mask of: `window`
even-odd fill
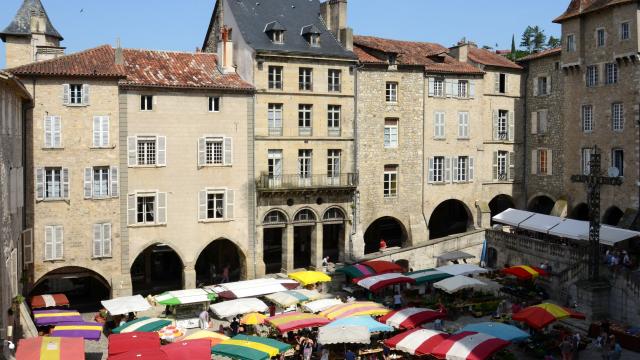
[[[45,198],[49,199],[53,199],[62,198],[62,188],[61,184],[62,180],[62,168],[45,168]]]
[[[213,165],[219,165],[223,163],[223,139],[219,138],[214,139],[209,139],[205,140],[205,163]]]
[[[270,136],[282,136],[282,120],[283,104],[268,104],[268,131]]]
[[[435,112],[434,115],[434,138],[439,139],[444,139],[445,137],[445,113],[443,112]]]
[[[614,84],[618,82],[618,68],[617,63],[607,63],[605,66],[605,70],[606,74],[605,83],[608,84]]]
[[[153,96],[151,95],[141,95],[140,100],[141,98],[141,108],[140,106],[141,111],[152,111],[153,109]]]
[[[542,135],[547,134],[548,110],[539,110],[532,113],[532,120],[531,124],[532,130],[532,134],[538,134]]]
[[[628,22],[622,22],[620,28],[620,39],[623,40],[629,40],[630,38],[630,23]]]
[[[307,91],[311,91],[312,89],[312,71],[314,71],[310,68],[299,68],[299,90]]]
[[[137,142],[137,165],[156,165],[156,139],[139,139]]]
[[[567,52],[575,52],[576,50],[575,35],[573,34],[569,34],[566,39],[567,44],[566,45]]]
[[[223,219],[225,214],[224,209],[224,192],[220,191],[214,192],[206,192],[206,219]]]
[[[333,69],[329,69],[328,72],[328,91],[331,92],[340,92],[341,90],[341,70]]]
[[[151,224],[155,223],[155,195],[148,196],[137,196],[137,224]]]
[[[470,129],[469,131],[470,126],[469,121],[469,113],[467,112],[459,112],[458,115],[458,138],[464,139],[468,139],[470,135]]]
[[[167,218],[167,192],[141,192],[128,195],[128,225],[149,225],[166,224]]]
[[[623,149],[612,149],[612,167],[613,167],[617,168],[619,172],[617,175],[621,177],[624,176],[624,153]]]
[[[283,66],[268,66],[268,89],[274,89],[283,90]]]
[[[340,136],[340,127],[341,109],[341,105],[328,105],[328,110],[327,114],[328,122],[328,128],[329,136]]]
[[[596,43],[597,47],[604,47],[605,45],[605,40],[606,34],[604,29],[597,29],[596,32]]]
[[[459,80],[458,83],[458,97],[462,98],[466,98],[469,96],[468,92],[468,88],[469,82],[466,80]]]
[[[582,107],[582,111],[581,115],[582,119],[582,124],[583,132],[592,132],[593,130],[593,106],[591,105],[583,105]]]
[[[334,181],[339,181],[341,169],[341,150],[333,149],[329,149],[327,157],[327,176],[332,185]]]
[[[315,47],[319,47],[320,45],[320,34],[310,34],[309,37],[309,42],[310,46]]]
[[[442,156],[437,156],[430,159],[430,175],[429,173],[430,182],[441,183],[446,182],[445,171],[445,163],[446,159]]]
[[[550,151],[546,149],[538,149],[537,152],[537,162],[536,160],[537,166],[537,174],[540,175],[549,175],[550,164],[549,157],[549,153]]]
[[[283,44],[284,42],[284,31],[280,30],[273,30],[270,35],[271,35],[271,41],[275,44]]]
[[[44,121],[44,148],[60,148],[61,146],[61,116],[45,116]]]
[[[598,66],[596,65],[592,65],[587,67],[586,74],[586,86],[588,87],[592,87],[597,85],[598,83]]]
[[[220,110],[220,97],[218,96],[214,96],[216,97],[209,97],[208,100],[208,111],[211,112],[219,112]]]
[[[385,119],[384,132],[384,148],[398,148],[398,119]]]
[[[312,170],[312,150],[308,149],[300,149],[298,152],[298,173],[300,180],[306,182],[311,180]]]
[[[98,166],[100,167],[87,167],[84,171],[84,199],[97,199],[111,197],[117,197],[119,192],[118,168],[116,167]]]
[[[397,165],[384,165],[383,184],[383,196],[386,198],[392,198],[397,196],[398,167]]]
[[[271,148],[268,152],[268,173],[270,185],[272,186],[280,183],[282,174],[282,150],[278,149],[271,150]]]
[[[93,224],[93,248],[92,253],[94,258],[111,257],[111,237],[112,239],[111,233],[112,227],[111,223],[102,223],[98,224]]]
[[[507,74],[503,73],[499,73],[501,74],[496,74],[496,89],[495,89],[497,93],[503,94],[507,93]]]
[[[93,175],[93,196],[98,198],[105,197],[109,196],[109,174],[110,172],[109,167],[92,167]]]
[[[83,85],[81,84],[71,84],[69,85],[70,91],[70,104],[74,104],[78,105],[83,104]]]
[[[493,177],[494,181],[510,181],[514,180],[515,173],[514,168],[514,158],[512,152],[502,151],[494,151],[493,166]]]
[[[398,83],[396,82],[387,82],[386,85],[386,102],[389,103],[397,103],[398,99]]]
[[[63,225],[51,225],[49,226],[45,226],[45,233],[44,256],[45,261],[59,260],[63,259]]]
[[[496,134],[495,139],[497,140],[505,140],[505,141],[509,139],[509,110],[496,110],[495,129]]]
[[[612,129],[615,131],[622,131],[624,128],[624,107],[622,103],[616,103],[612,104]]]
[[[473,180],[473,158],[466,156],[459,156],[453,158],[454,166],[454,182],[468,182]]]
[[[100,148],[109,146],[109,116],[93,116],[93,147]]]
[[[593,149],[591,148],[583,148],[582,151],[582,172],[584,175],[588,175],[591,173],[590,164],[591,160],[591,156]]]
[[[539,96],[548,95],[548,78],[545,76],[541,77],[538,77],[537,82],[537,95]]]
[[[232,165],[232,138],[219,136],[220,137],[200,137],[198,143],[198,166]]]
[[[444,89],[444,79],[440,78],[435,78],[437,79],[433,79],[433,96],[439,97],[443,97],[445,96]]]
[[[312,135],[312,105],[306,104],[300,104],[298,111],[298,116],[299,136],[308,136]]]
[[[148,166],[150,165],[161,166],[166,166],[166,136],[155,136],[132,136],[128,137],[128,166]]]
[[[35,168],[36,200],[54,200],[69,199],[69,168],[53,167],[49,167],[45,168]]]

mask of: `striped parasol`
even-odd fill
[[[215,346],[211,350],[212,354],[220,356],[225,356],[233,359],[246,360],[267,360],[281,353],[285,352],[292,347],[287,344],[273,339],[254,336],[238,335],[230,339],[226,340]]]
[[[319,315],[323,316],[331,320],[333,320],[351,316],[364,315],[380,316],[388,313],[391,311],[381,304],[375,302],[363,301],[356,301],[349,303],[341,304],[333,306],[319,313]]]
[[[103,325],[99,323],[93,322],[71,322],[67,323],[62,323],[55,326],[50,335],[58,337],[80,337],[88,340],[92,340],[97,341],[100,339],[103,327]]]
[[[173,321],[158,318],[142,317],[135,320],[126,323],[120,326],[113,329],[111,333],[117,334],[121,333],[138,332],[153,332],[157,331],[166,326],[171,324]]]
[[[322,326],[331,322],[324,316],[307,313],[295,312],[286,313],[267,318],[266,322],[278,329],[281,333],[285,333],[289,331],[306,328]]]

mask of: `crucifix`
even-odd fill
[[[600,250],[600,189],[601,185],[610,185],[619,186],[622,184],[622,180],[617,173],[613,174],[609,172],[608,176],[601,176],[601,155],[597,146],[594,146],[593,150],[590,156],[589,169],[589,174],[585,175],[571,175],[571,181],[578,183],[583,183],[587,184],[587,189],[589,216],[589,245],[588,268],[589,280],[599,280]]]

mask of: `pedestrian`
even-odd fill
[[[386,250],[387,248],[387,244],[385,240],[381,238],[379,245],[379,251],[382,252]]]
[[[204,330],[208,329],[209,325],[209,320],[210,320],[208,311],[206,310],[208,309],[204,309],[200,312],[199,317],[199,321],[200,329]]]
[[[562,358],[562,360],[570,360],[572,359],[572,355],[573,347],[571,341],[569,340],[569,336],[565,336],[559,347],[560,347]]]
[[[222,283],[226,283],[230,281],[229,278],[230,267],[227,263],[223,269],[222,277],[221,282]]]
[[[313,350],[312,344],[313,344],[312,340],[308,339],[304,342],[303,347],[303,359],[306,360],[311,360],[311,358]]]
[[[354,352],[351,349],[347,349],[345,353],[345,360],[356,360],[356,356]]]
[[[580,334],[577,331],[572,337],[573,355],[574,353],[573,359],[576,360],[579,358],[579,352],[580,348],[581,338]]]
[[[230,325],[232,336],[234,336],[238,334],[239,326],[240,325],[238,320],[237,317],[234,317]]]
[[[616,341],[615,336],[611,335],[610,338],[610,348],[611,354],[610,352],[609,359],[612,360],[617,360],[621,359],[622,351],[620,344]]]
[[[397,292],[393,297],[394,305],[394,309],[399,309],[402,307],[402,303],[403,301],[402,296],[400,292]]]
[[[323,347],[322,350],[321,356],[320,360],[329,360],[330,352],[326,347]]]

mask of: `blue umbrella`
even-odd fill
[[[394,331],[394,328],[388,325],[383,324],[375,320],[370,316],[355,316],[351,317],[348,317],[336,320],[325,326],[325,327],[356,326],[362,326],[367,328],[371,332],[389,332]]]
[[[482,322],[480,323],[468,324],[462,328],[459,332],[468,331],[483,333],[499,338],[506,341],[515,342],[527,339],[530,335],[526,332],[514,326],[502,323],[494,322]]]

